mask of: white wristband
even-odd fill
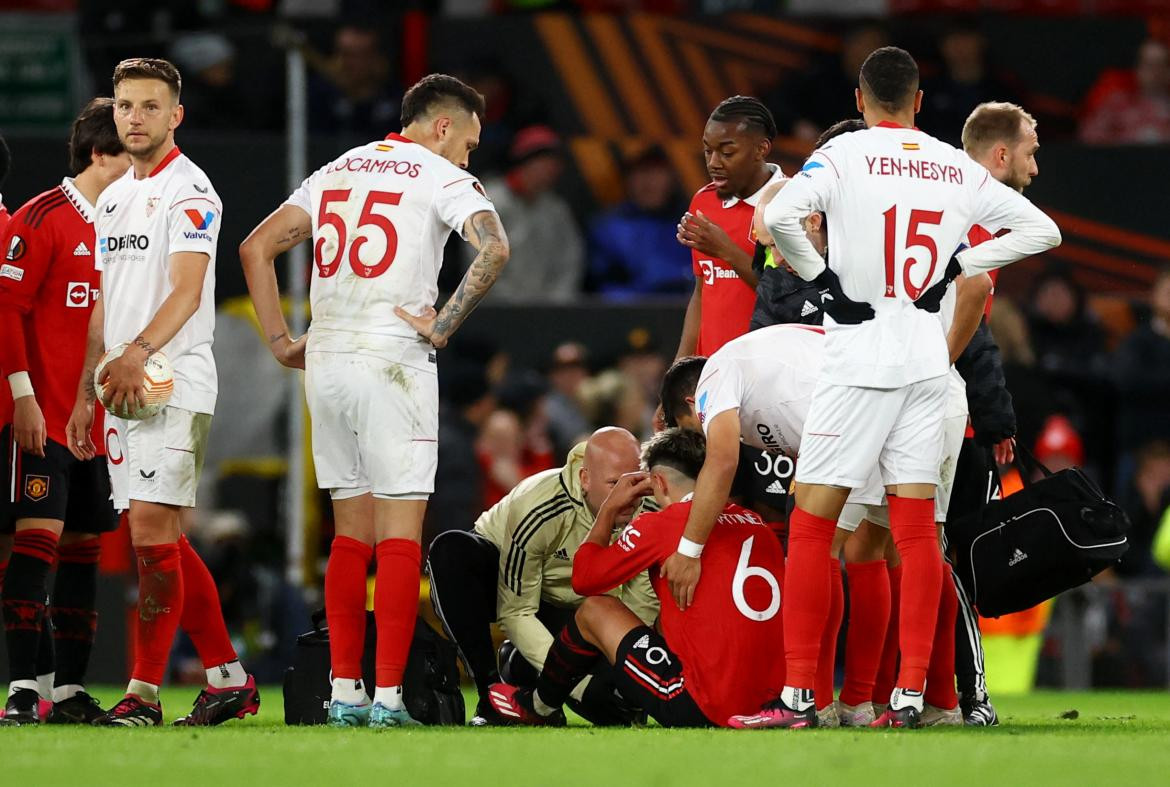
[[[10,374],[8,378],[12,396],[14,400],[34,395],[34,390],[27,370]]]
[[[677,552],[687,557],[698,559],[701,555],[705,545],[689,540],[685,536],[681,538],[677,548]]]

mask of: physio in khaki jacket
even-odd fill
[[[448,531],[435,538],[430,549],[428,568],[431,578],[431,598],[449,636],[455,641],[481,696],[473,724],[489,724],[497,720],[487,699],[488,686],[500,679],[489,624],[497,620],[507,636],[538,674],[561,623],[584,600],[571,590],[572,558],[593,524],[595,514],[620,475],[640,469],[640,445],[628,430],[607,426],[570,451],[563,467],[546,471],[523,480],[506,497],[479,517],[472,532]],[[613,592],[647,624],[654,623],[659,605],[645,573]],[[636,513],[632,508],[615,522],[615,537]],[[644,499],[640,509],[657,509],[652,499]],[[584,683],[575,694],[579,700],[585,689]]]

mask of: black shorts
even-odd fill
[[[624,637],[617,650],[613,680],[627,702],[639,706],[664,727],[716,727],[703,713],[686,689],[681,660],[669,648],[664,638],[650,626],[640,626],[633,629]]]
[[[111,498],[110,482],[104,455],[85,461],[77,460],[65,446],[50,439],[46,443],[44,458],[20,451],[12,434],[12,428],[10,424],[0,431],[0,444],[4,448],[0,466],[5,486],[0,501],[0,533],[13,533],[17,519],[42,518],[64,521],[64,531],[82,533],[101,533],[116,530],[118,521]]]
[[[739,462],[731,493],[743,506],[759,513],[768,521],[786,521],[790,497],[789,492],[794,477],[795,463],[785,455],[770,453],[761,449],[750,447],[741,443]]]

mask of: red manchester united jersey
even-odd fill
[[[3,258],[0,262],[0,309],[12,320],[14,312],[23,328],[24,347],[17,347],[6,337],[0,353],[0,365],[5,384],[10,373],[28,370],[38,403],[45,418],[48,438],[67,446],[65,430],[74,405],[84,358],[90,313],[100,293],[100,273],[95,269],[93,208],[67,177],[61,185],[32,199],[13,214],[2,236]],[[12,422],[13,403],[8,384],[0,385],[0,425]],[[92,437],[100,452],[104,453],[102,408],[98,407]]]
[[[721,513],[701,556],[702,575],[692,605],[683,613],[674,602],[667,581],[659,576],[659,567],[677,548],[691,505],[689,498],[659,512],[642,514],[629,524],[616,542],[607,547],[586,543],[580,547],[573,561],[573,587],[580,595],[597,595],[617,587],[647,568],[661,606],[661,630],[670,648],[682,661],[685,687],[710,721],[723,726],[731,715],[754,712],[784,687],[784,669],[780,591],[783,583],[784,556],[777,537],[757,513],[729,503]]]
[[[996,237],[979,225],[974,225],[968,232],[967,240],[968,246],[973,247]],[[999,269],[989,272],[993,285],[992,293],[990,293],[985,304],[984,317],[989,319],[994,292],[994,285],[998,277]]]
[[[702,283],[700,325],[696,355],[710,356],[726,343],[748,331],[756,297],[755,290],[742,280],[729,263],[692,248],[693,273]],[[694,195],[688,212],[695,214],[699,211],[727,233],[732,240],[750,256],[754,255],[755,243],[751,236],[751,221],[761,193],[767,185],[783,176],[778,166],[768,165],[774,168],[773,177],[756,193],[744,199],[733,197],[724,200],[717,195],[714,184],[709,184]]]

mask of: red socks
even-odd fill
[[[890,580],[885,561],[879,560],[863,563],[847,563],[846,568],[849,584],[850,615],[847,631],[844,681],[839,698],[842,704],[853,706],[870,701],[873,695],[876,676],[880,665],[890,617],[891,597]]]
[[[216,584],[206,565],[191,545],[186,535],[182,535],[178,543],[183,577],[184,597],[180,626],[190,636],[205,669],[236,661],[237,656],[226,627]]]
[[[897,675],[899,656],[898,646],[900,625],[900,609],[902,570],[901,563],[890,568],[887,562],[887,572],[891,597],[890,615],[884,644],[881,653],[880,665],[875,680],[872,698],[874,703],[887,704],[891,696]]]
[[[955,681],[955,627],[958,608],[958,599],[951,572],[951,566],[944,561],[941,594],[935,633],[928,671],[924,702],[939,708],[948,709],[956,707],[958,703]]]
[[[155,685],[161,685],[166,669],[168,656],[183,611],[183,577],[179,544],[174,543],[149,546],[135,547],[139,576],[139,594],[137,623],[135,633],[135,662],[131,675],[132,679]]]
[[[790,516],[788,551],[783,591],[784,606],[783,631],[787,667],[785,684],[796,689],[815,689],[818,657],[822,636],[831,608],[831,570],[827,559],[836,525],[834,521],[815,516],[797,507]]]
[[[836,654],[838,638],[844,615],[844,593],[840,560],[830,556],[831,589],[829,615],[821,638],[814,693],[818,711],[833,703]]]
[[[360,680],[362,676],[361,662],[364,648],[366,624],[367,577],[374,551],[371,546],[346,536],[334,536],[325,576],[325,601],[327,622],[329,627],[331,667],[334,678]]]
[[[943,571],[943,565],[934,518],[934,501],[930,499],[921,500],[888,495],[892,534],[903,566],[899,640],[900,664],[896,687],[913,691],[923,691],[935,633]]]
[[[376,667],[376,687],[401,686],[418,610],[421,554],[420,544],[408,539],[391,538],[379,542],[376,547],[377,568],[375,590],[375,616],[377,628]]]

